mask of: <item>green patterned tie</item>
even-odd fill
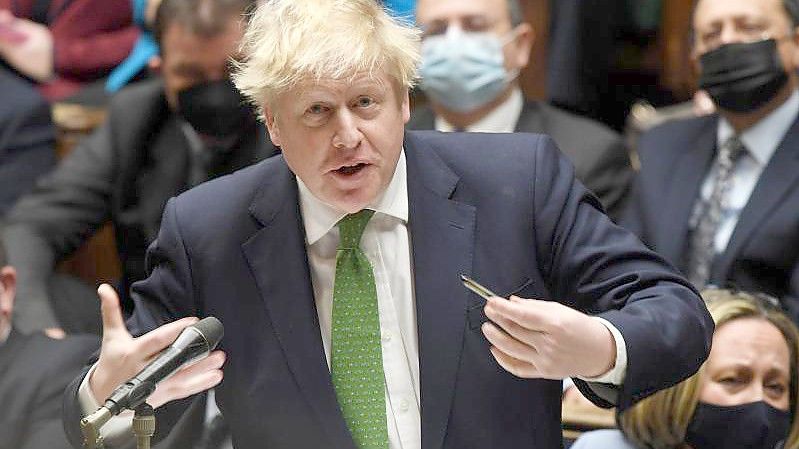
[[[337,250],[333,300],[331,373],[339,404],[357,447],[361,449],[388,449],[388,444],[386,416],[384,371],[382,362],[381,337],[375,281],[371,265],[360,247],[360,238],[374,211],[363,210],[346,216],[339,222],[340,242]]]

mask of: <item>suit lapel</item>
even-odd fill
[[[756,229],[766,218],[772,209],[778,206],[799,180],[799,121],[798,119],[791,127],[780,145],[761,174],[755,188],[741,214],[726,249],[714,266],[712,279],[725,280],[731,266],[737,255]]]
[[[329,438],[329,447],[354,449],[354,445],[340,411],[326,361],[315,305],[306,252],[304,229],[301,219],[296,182],[282,158],[276,158],[271,161],[279,165],[273,176],[268,179],[250,209],[251,214],[264,226],[242,246],[271,320],[274,331],[296,382],[306,401]]]
[[[411,135],[406,135],[405,149],[408,166],[409,225],[412,245],[419,348],[422,449],[437,449],[442,447],[452,403],[466,320],[468,293],[460,283],[459,273],[471,274],[474,241],[475,207],[451,200],[459,178],[446,165],[432,148],[428,148]]]
[[[669,211],[669,217],[664,217],[661,224],[665,230],[656,234],[665,237],[663,241],[655,242],[655,247],[669,260],[681,267],[682,263],[688,234],[690,217],[696,199],[699,195],[702,183],[715,154],[716,142],[716,127],[717,119],[707,119],[698,129],[694,135],[686,136],[683,142],[690,147],[681,149],[682,153],[678,156],[673,167],[662,167],[661,170],[669,170],[670,181],[666,185],[663,200],[663,211]]]

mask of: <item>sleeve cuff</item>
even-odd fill
[[[133,411],[129,410],[125,410],[118,415],[112,418],[100,429],[100,433],[105,443],[111,447],[119,446],[133,439],[132,428]],[[84,416],[87,416],[101,407],[97,400],[94,396],[89,386],[89,380],[97,366],[96,362],[90,369],[80,384],[78,391],[78,400]]]
[[[605,319],[598,317],[592,317],[604,325],[611,333],[613,337],[616,349],[616,359],[614,367],[607,372],[597,377],[579,377],[579,379],[589,382],[603,383],[607,383],[615,385],[621,385],[625,377],[627,366],[627,356],[626,345],[623,336],[615,326]]]

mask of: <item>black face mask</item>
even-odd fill
[[[701,72],[699,87],[705,90],[720,108],[734,112],[743,113],[754,111],[775,97],[788,81],[788,76],[779,58],[776,39],[770,39],[749,43],[737,43],[727,44],[700,56]]]
[[[686,432],[685,442],[695,449],[767,449],[782,448],[781,444],[787,436],[790,423],[790,414],[786,411],[779,410],[762,401],[732,406],[720,406],[699,402]]]
[[[178,111],[197,133],[206,140],[211,140],[214,146],[227,146],[235,144],[244,133],[251,132],[256,120],[252,110],[230,80],[220,80],[196,85],[178,92]]]

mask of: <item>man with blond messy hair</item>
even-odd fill
[[[596,403],[620,408],[692,374],[707,355],[713,325],[694,288],[629,233],[611,223],[548,137],[533,135],[455,135],[403,131],[409,116],[408,89],[414,84],[419,56],[419,33],[392,20],[374,0],[275,0],[262,4],[252,17],[244,41],[244,58],[234,81],[260,109],[272,141],[282,148],[282,155],[194,189],[168,202],[158,239],[149,250],[151,276],[133,287],[136,311],[126,326],[120,314],[117,296],[109,286],[100,287],[105,334],[99,361],[67,391],[66,426],[75,430],[81,414],[75,395],[81,382],[97,398],[105,398],[199,316],[216,315],[227,328],[219,351],[162,382],[148,401],[155,407],[214,386],[236,448],[416,449],[421,448],[548,448],[560,446],[560,377],[571,376]],[[460,274],[473,276],[510,300],[492,296],[485,300],[462,287]],[[158,408],[159,422],[172,423],[183,404]]]

